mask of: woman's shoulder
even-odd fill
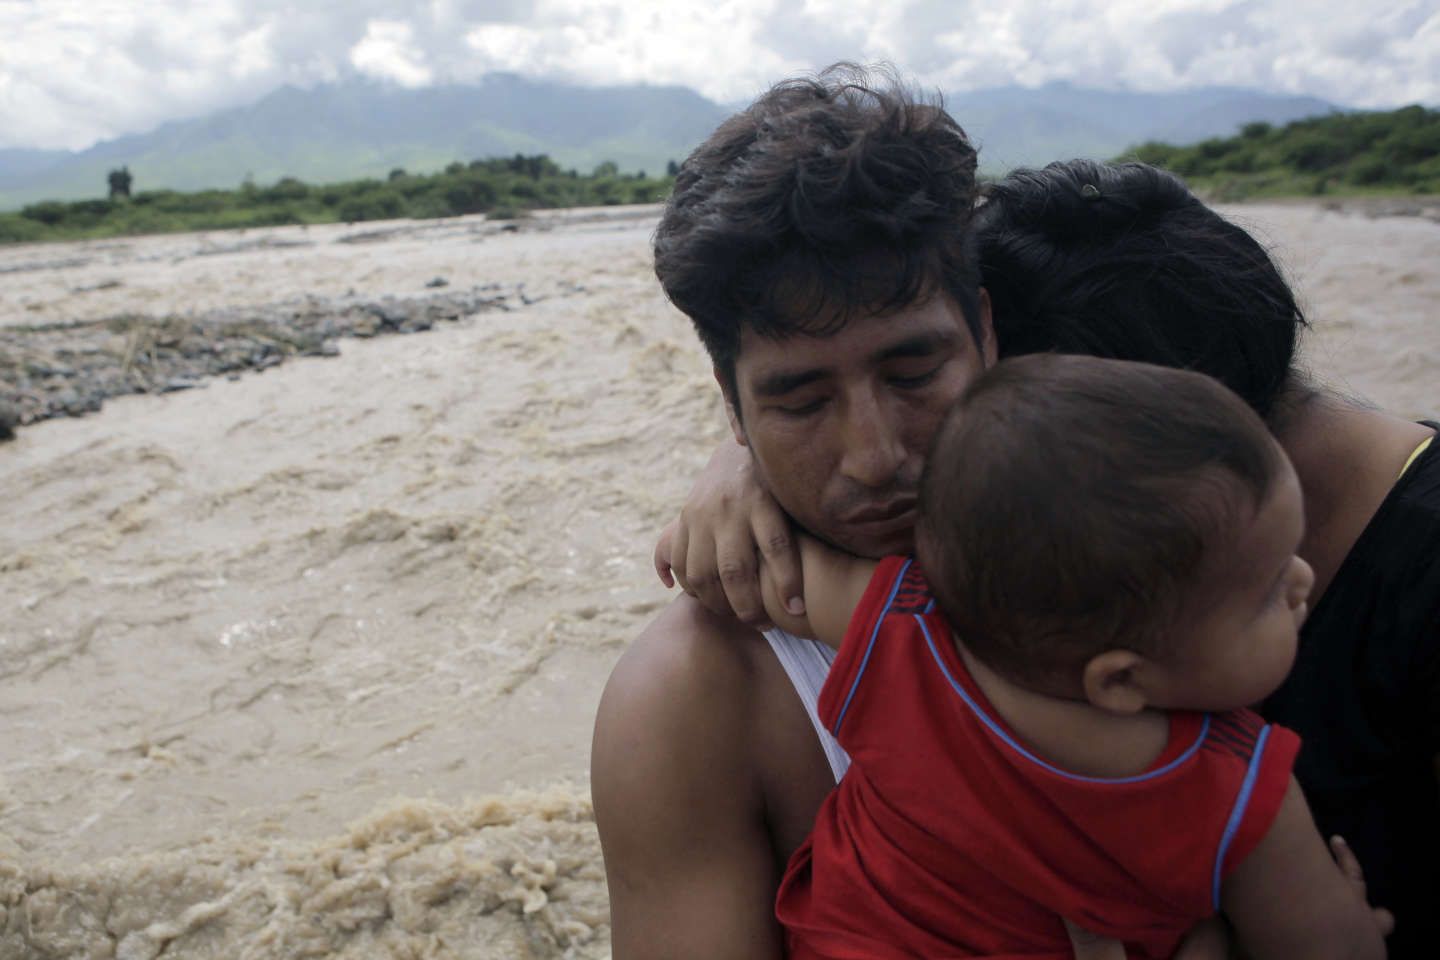
[[[1418,450],[1369,521],[1340,566],[1307,625],[1306,634],[1361,631],[1374,640],[1376,631],[1414,636],[1434,628],[1440,615],[1440,440],[1431,440],[1426,448]]]
[[[1407,460],[1404,469],[1374,514],[1352,552],[1362,555],[1367,562],[1363,566],[1376,570],[1412,568],[1418,560],[1440,565],[1440,552],[1433,549],[1440,541],[1440,442],[1430,437],[1418,446]]]

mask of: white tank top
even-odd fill
[[[765,632],[765,636],[795,688],[820,741],[837,783],[844,774],[850,763],[849,757],[822,723],[817,712],[818,697],[835,656],[833,649],[817,641],[795,636],[777,628]]]

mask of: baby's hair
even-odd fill
[[[1260,418],[1235,394],[1207,375],[1154,365],[1074,355],[1038,354],[1001,362],[967,388],[937,433],[923,476],[916,550],[944,614],[972,655],[1014,681],[1048,690],[1073,683],[1091,656],[1118,647],[1152,654],[1181,609],[1210,547],[1222,543],[1264,502],[1283,467],[1283,457]]]

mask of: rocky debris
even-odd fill
[[[100,291],[118,288],[123,286],[123,282],[117,279],[112,278],[99,281],[95,283],[80,285],[72,288],[72,293],[84,293]]]
[[[26,261],[10,264],[0,264],[0,274],[6,274],[67,269],[86,266],[94,262],[94,258],[89,256],[83,256],[58,259],[46,259]]]
[[[230,243],[207,242],[199,249],[193,252],[192,256],[221,256],[263,250],[298,248],[314,246],[314,242],[308,239],[267,236]]]
[[[1333,213],[1361,216],[1371,219],[1396,217],[1403,218],[1421,218],[1440,224],[1440,196],[1430,195],[1397,195],[1287,198],[1255,198],[1243,202],[1258,205],[1268,205],[1317,208]]]
[[[387,241],[418,232],[415,227],[408,226],[391,227],[370,229],[347,234],[338,238],[334,242],[342,244],[362,244]]]
[[[307,298],[259,307],[223,308],[187,316],[121,315],[93,322],[0,327],[0,442],[13,437],[15,427],[58,416],[80,416],[100,409],[106,398],[135,393],[168,393],[198,388],[215,376],[237,377],[245,371],[263,371],[295,356],[337,356],[339,338],[415,333],[487,311],[520,308],[544,299],[527,295],[519,288],[490,284],[470,289],[408,298],[388,297],[379,300]],[[572,285],[559,287],[560,296],[582,290]]]
[[[1358,212],[1371,219],[1386,217],[1418,217],[1440,223],[1440,199],[1428,197],[1379,196],[1381,197],[1346,199],[1333,204],[1329,203],[1324,204],[1325,208],[1344,212]]]
[[[449,285],[448,279],[442,276],[437,276],[426,282],[425,287],[430,288],[442,288]]]

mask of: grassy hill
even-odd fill
[[[30,242],[166,232],[401,218],[432,218],[477,213],[509,219],[531,209],[656,202],[664,198],[673,184],[670,177],[620,173],[615,163],[602,163],[592,174],[582,175],[573,169],[563,170],[546,155],[518,155],[451,164],[438,174],[416,175],[396,167],[387,178],[314,185],[289,176],[263,188],[248,182],[237,190],[176,191],[168,190],[136,192],[133,196],[68,202],[45,201],[28,205],[17,213],[0,213],[0,242]]]
[[[1334,104],[1312,97],[1274,94],[1234,87],[1207,87],[1163,93],[1085,88],[1057,81],[1037,88],[997,87],[946,96],[947,108],[980,147],[980,164],[986,175],[999,175],[1016,166],[1039,166],[1057,159],[1113,156],[1135,143],[1152,140],[1188,145],[1207,138],[1233,135],[1244,123],[1258,121],[1278,124],[1338,111]]]
[[[1186,179],[1191,186],[1218,201],[1304,195],[1440,194],[1440,111],[1411,106],[1388,112],[1334,114],[1291,122],[1279,127],[1264,123],[1247,123],[1237,136],[1207,139],[1187,147],[1151,141],[1127,151],[1122,159],[1134,159],[1166,168]]]
[[[252,104],[102,142],[82,152],[0,150],[0,210],[44,200],[73,200],[104,195],[107,172],[123,165],[132,172],[138,190],[231,190],[246,180],[269,184],[287,177],[315,183],[382,177],[393,168],[430,172],[465,158],[545,154],[561,166],[587,172],[608,161],[630,173],[663,171],[670,160],[681,160],[728,112],[687,88],[650,86],[582,87],[491,73],[481,83],[412,89],[358,80],[304,89],[284,86]]]
[[[492,73],[473,84],[408,89],[356,78],[306,89],[281,87],[255,102],[106,141],[79,152],[0,148],[0,211],[46,200],[80,200],[104,195],[107,172],[125,165],[133,174],[136,189],[190,191],[235,188],[243,182],[273,183],[286,177],[316,183],[383,177],[393,168],[431,172],[464,158],[545,154],[562,167],[588,171],[609,160],[622,171],[655,173],[681,159],[739,105],[721,106],[684,87],[636,86],[589,87]],[[1163,93],[1110,91],[1051,84],[1037,88],[999,87],[947,96],[950,110],[981,147],[980,162],[986,173],[1076,156],[1110,156],[1144,139],[1187,144],[1206,137],[1230,135],[1245,121],[1280,123],[1336,109],[1325,101],[1232,88],[1211,88]]]
[[[472,117],[467,134],[475,144],[503,144],[510,156],[450,164],[435,173],[406,172],[440,168],[453,153],[413,143],[390,151],[356,148],[349,160],[369,167],[389,161],[389,175],[315,184],[290,174],[259,187],[248,177],[239,189],[141,190],[129,198],[32,202],[17,213],[0,213],[0,242],[55,240],[170,231],[485,213],[502,217],[536,208],[658,201],[671,189],[670,177],[625,172],[618,162],[602,161],[585,175],[528,145],[560,139],[614,156],[649,135],[658,144],[675,135],[675,121],[647,117],[644,96],[634,100],[616,128],[597,108],[604,98],[576,101],[555,87],[552,102],[531,121],[531,134],[514,133],[524,108],[513,98],[499,98],[483,121]],[[1261,121],[1246,123],[1235,136],[1207,138],[1189,146],[1149,141],[1122,154],[1175,171],[1205,195],[1218,200],[1325,194],[1351,195],[1440,194],[1440,111],[1413,106],[1389,112],[1328,114],[1276,125]],[[328,98],[325,131],[310,129],[314,107],[300,91],[266,99],[265,143],[285,145],[286,169],[329,169],[328,137],[359,144],[376,129],[401,122],[391,111],[376,109],[370,92],[341,109],[335,89],[312,94]],[[207,121],[217,129],[178,125],[160,138],[184,162],[202,171],[213,154],[232,160],[237,143],[258,128],[227,113]],[[392,110],[415,109],[421,114],[408,119],[412,132],[444,128],[460,108],[443,90],[416,101],[393,89]],[[113,142],[90,151],[97,166],[86,174],[97,188],[128,154]],[[1228,118],[1255,105],[1188,93],[1199,116]],[[1071,127],[1079,122],[1081,91],[1049,89],[1045,110],[1058,110],[1071,101]],[[1028,112],[996,95],[991,107],[1011,116],[1023,132]],[[1114,154],[1101,137],[1062,156]],[[46,161],[32,152],[9,151],[13,164],[31,168]],[[708,110],[684,122],[709,125],[714,119]],[[1116,94],[1120,98],[1154,106],[1145,94]],[[1034,137],[1046,137],[1045,123],[1035,123]],[[573,114],[588,104],[596,109],[587,117]],[[137,188],[151,181],[135,170]],[[1080,138],[1084,124],[1071,131]]]

